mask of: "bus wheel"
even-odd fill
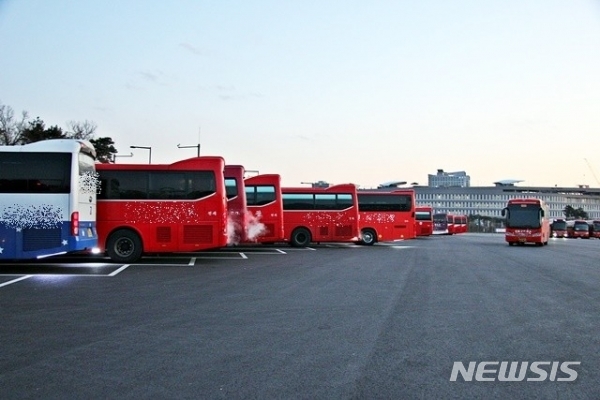
[[[294,247],[304,247],[308,246],[311,241],[311,234],[307,229],[303,228],[298,228],[292,232],[290,243]]]
[[[141,240],[137,234],[129,230],[123,229],[116,231],[109,236],[107,243],[107,252],[111,260],[120,263],[130,263],[135,262],[141,258],[142,252],[142,244]]]
[[[369,245],[369,246],[374,244],[376,240],[375,237],[375,232],[371,229],[364,229],[361,233],[361,239],[360,243],[364,245]]]
[[[509,247],[510,246],[512,246],[516,243],[512,242],[508,242]]]

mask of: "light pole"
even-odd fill
[[[149,164],[151,164],[151,156],[152,148],[149,146],[130,146],[130,148],[135,149],[144,149],[149,150]]]
[[[122,155],[114,154],[112,158],[112,162],[115,163],[116,163],[116,158],[119,157],[133,157],[133,153],[131,151],[130,154],[126,155],[128,154]]]
[[[197,155],[199,158],[200,154],[200,144],[195,145],[191,146],[182,146],[179,144],[176,146],[181,149],[182,148],[197,148]]]

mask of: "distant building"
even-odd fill
[[[470,176],[464,171],[450,172],[446,172],[442,169],[438,169],[436,174],[428,174],[428,187],[470,187]]]
[[[327,188],[331,185],[327,182],[322,180],[320,180],[316,182],[301,182],[301,184],[310,184],[312,188]]]
[[[600,219],[600,188],[578,187],[546,187],[514,186],[519,180],[502,180],[494,183],[494,186],[469,187],[436,187],[414,186],[416,202],[418,206],[427,205],[432,206],[436,212],[444,212],[457,214],[490,216],[491,217],[501,217],[501,211],[506,205],[509,199],[516,198],[538,198],[548,203],[551,218],[564,218],[563,211],[568,204],[576,209],[581,207],[591,219]]]

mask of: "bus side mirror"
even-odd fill
[[[545,211],[542,209],[540,209],[540,217],[543,218],[545,217]]]
[[[505,208],[501,210],[501,213],[502,217],[506,217],[508,209],[507,211],[507,208]]]

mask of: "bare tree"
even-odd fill
[[[29,118],[27,111],[22,111],[21,118],[20,120],[16,120],[14,114],[14,110],[9,106],[0,103],[0,145],[15,145],[20,143],[23,133],[27,127]]]
[[[68,128],[67,136],[70,138],[89,140],[93,139],[97,128],[97,126],[94,122],[86,120],[82,122],[72,121],[67,122]]]

